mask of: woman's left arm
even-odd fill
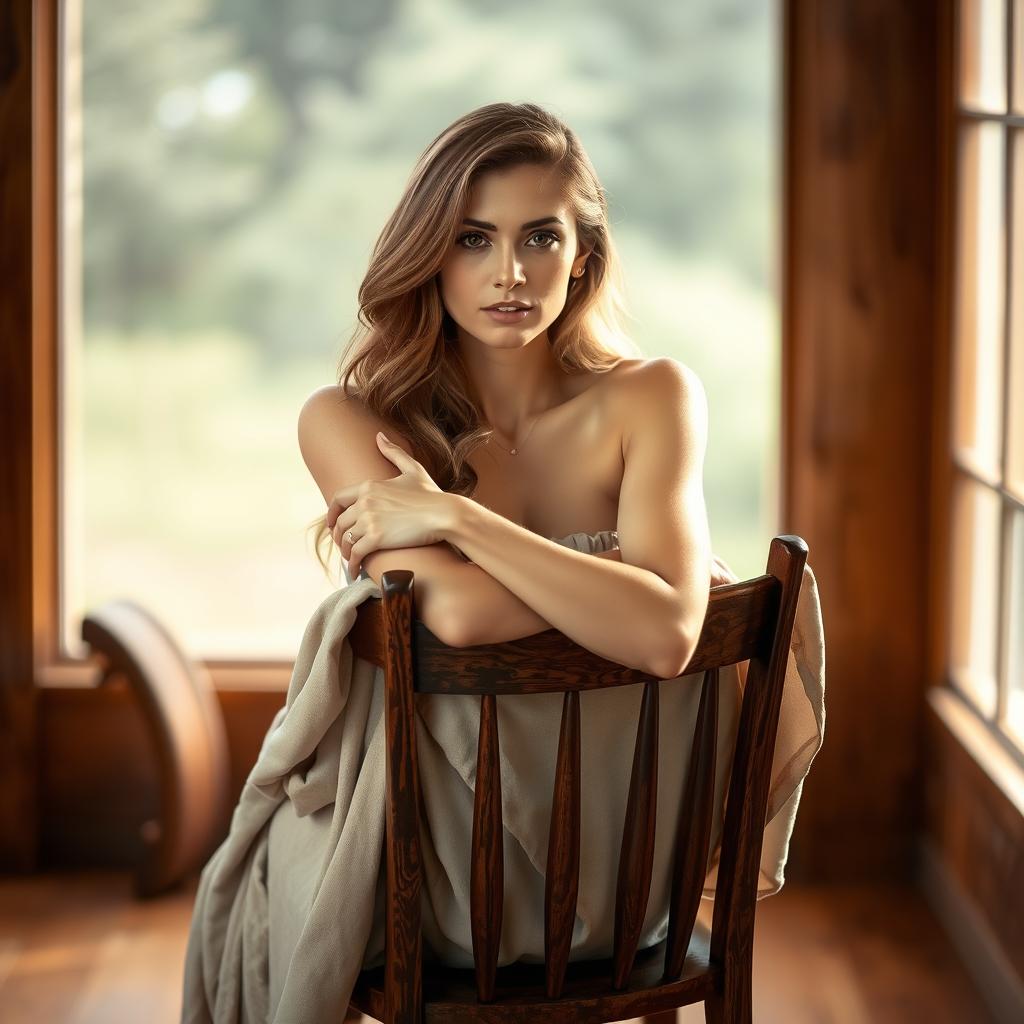
[[[466,497],[451,495],[455,502],[443,536],[546,621],[580,645],[608,659],[668,679],[682,673],[696,646],[709,598],[712,558],[702,482],[707,436],[707,405],[702,385],[695,373],[671,359],[652,359],[620,394],[624,428],[624,473],[620,491],[617,527],[622,562],[600,559],[539,536]],[[477,602],[469,579],[451,612],[470,645],[474,642]]]

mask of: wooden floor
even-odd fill
[[[904,888],[798,887],[788,884],[781,893],[758,904],[754,964],[754,1018],[757,1024],[899,1024],[921,1021],[930,1024],[991,1024],[992,1019],[917,891]],[[135,902],[126,874],[78,873],[0,879],[0,1018],[7,1024],[138,1024],[168,1024],[179,1021],[182,964],[195,886],[153,902]],[[679,1022],[704,1021],[700,1005],[679,1011]]]

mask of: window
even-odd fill
[[[998,731],[1024,752],[1024,0],[961,0],[958,11],[958,46],[953,277],[951,449],[953,484],[948,663],[950,681]]]
[[[356,291],[374,241],[398,199],[415,158],[440,128],[471,108],[502,97],[531,98],[562,115],[579,133],[609,191],[615,237],[625,265],[633,337],[650,356],[672,355],[693,366],[706,384],[713,412],[705,482],[715,550],[742,576],[763,573],[767,540],[776,529],[779,329],[776,278],[778,13],[775,4],[655,3],[580,11],[531,0],[516,12],[545,26],[525,50],[494,45],[508,27],[501,5],[237,4],[200,0],[133,5],[113,0],[67,0],[61,6],[61,221],[59,649],[80,658],[79,623],[87,608],[117,596],[139,600],[168,624],[193,656],[247,670],[255,658],[281,665],[293,655],[311,612],[331,589],[313,555],[304,527],[326,508],[300,457],[294,431],[299,406],[312,389],[335,380],[338,357],[356,321]]]

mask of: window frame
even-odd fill
[[[1011,380],[1009,371],[1012,344],[1014,171],[1014,131],[1024,140],[1024,95],[1013,95],[1024,86],[1024,76],[1014,76],[1014,45],[1024,45],[1024,0],[1005,0],[1003,29],[1005,106],[1002,112],[971,106],[963,99],[962,34],[966,0],[954,0],[948,74],[941,85],[944,108],[944,158],[946,166],[943,212],[945,220],[941,257],[944,286],[941,290],[940,340],[945,354],[936,393],[936,457],[932,460],[935,479],[933,506],[933,558],[939,580],[933,593],[940,628],[934,631],[932,678],[983,725],[988,736],[1024,771],[1024,743],[1009,730],[1006,721],[1010,684],[1007,661],[1010,638],[1009,601],[1012,566],[1011,530],[1014,514],[1024,514],[1024,501],[1008,489]],[[998,479],[993,479],[957,448],[955,413],[958,315],[957,305],[962,148],[965,131],[984,124],[998,124],[1004,133],[1002,164],[1003,191],[1000,215],[1002,220],[1001,401],[999,424]],[[998,501],[997,547],[994,637],[995,647],[995,706],[990,715],[952,665],[949,638],[958,600],[970,599],[952,589],[953,520],[951,511],[960,481],[983,488]],[[1022,306],[1017,315],[1024,315],[1024,297],[1017,297]],[[1023,112],[1013,113],[1015,98]]]
[[[32,543],[32,601],[35,627],[34,680],[40,688],[88,688],[98,686],[104,669],[92,656],[73,657],[61,645],[63,616],[62,544],[65,534],[62,498],[65,475],[63,385],[69,359],[65,329],[65,189],[64,102],[68,84],[68,28],[74,28],[63,0],[38,0],[30,3],[32,18],[33,141],[32,164],[33,191],[31,236],[34,242],[32,360],[32,437],[27,439],[32,465],[32,523],[44,525],[34,533]],[[208,671],[217,690],[243,692],[287,691],[295,660],[195,658]]]

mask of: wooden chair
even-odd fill
[[[713,589],[699,643],[685,673],[704,672],[688,780],[677,831],[667,938],[655,946],[637,951],[649,897],[654,848],[658,752],[658,696],[662,681],[594,655],[554,629],[512,642],[455,649],[442,644],[413,615],[413,573],[390,570],[382,577],[382,598],[363,602],[349,636],[355,654],[384,667],[386,680],[386,963],[361,971],[349,1006],[383,1022],[607,1022],[660,1013],[703,1000],[708,1022],[751,1022],[751,978],[756,891],[771,766],[791,636],[808,547],[800,537],[785,534],[772,539],[765,575]],[[474,969],[430,965],[427,977],[422,972],[420,798],[415,742],[414,703],[416,693],[480,695],[481,707],[472,840],[471,921]],[[497,695],[553,691],[564,692],[547,862],[544,964],[497,964],[503,905],[503,862]],[[644,682],[617,878],[612,958],[569,962],[580,854],[580,690]],[[729,785],[711,930],[696,920],[708,860],[713,806],[719,668],[747,660],[749,664]]]

